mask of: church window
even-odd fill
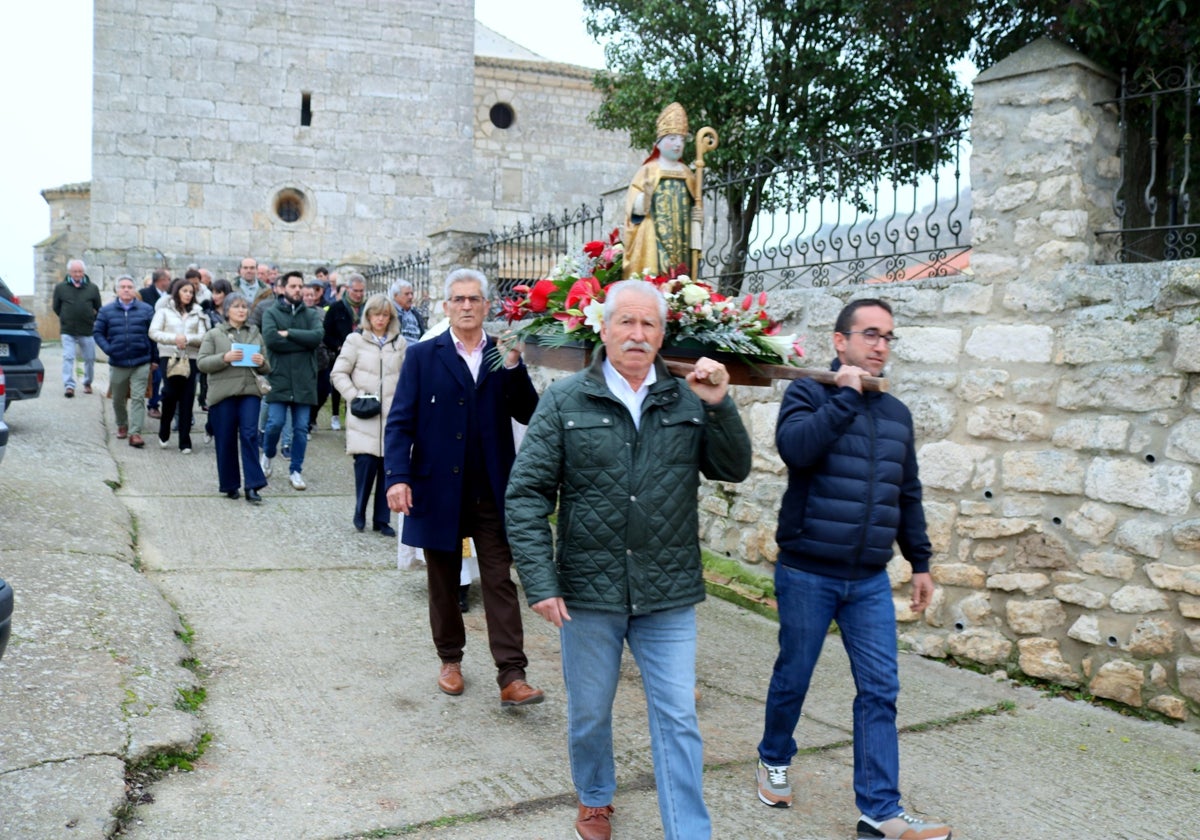
[[[300,191],[292,188],[285,188],[276,194],[274,202],[274,208],[276,216],[285,223],[293,223],[298,221],[303,217],[306,203],[305,195]]]
[[[489,113],[489,117],[492,124],[499,129],[506,129],[510,128],[515,120],[515,114],[511,105],[502,102],[498,102],[491,107]]]
[[[301,126],[311,126],[312,117],[311,102],[311,92],[302,92],[301,113]]]

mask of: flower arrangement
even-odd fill
[[[748,362],[797,365],[804,354],[802,343],[795,335],[781,335],[781,324],[766,313],[766,292],[735,300],[719,294],[710,284],[691,278],[682,265],[665,275],[644,278],[658,287],[667,301],[667,321],[664,348],[683,345],[699,346],[707,350],[734,354]],[[516,296],[502,301],[501,313],[513,327],[512,336],[522,340],[535,335],[540,343],[556,347],[575,342],[599,344],[605,294],[609,286],[621,279],[622,253],[618,230],[614,230],[607,240],[587,242],[579,252],[563,256],[549,276],[529,286],[514,286]]]

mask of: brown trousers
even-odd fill
[[[483,601],[491,655],[498,670],[497,683],[502,689],[515,679],[525,679],[528,661],[523,650],[523,628],[517,588],[511,577],[512,555],[505,537],[502,518],[490,496],[475,503],[463,505],[459,537],[474,539],[478,560]],[[461,662],[466,639],[464,622],[458,601],[462,559],[461,541],[454,551],[425,550],[429,600],[429,614],[433,640],[442,663]]]

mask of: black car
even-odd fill
[[[39,396],[44,378],[44,367],[39,358],[41,340],[34,315],[0,293],[0,365],[6,373],[6,396],[9,403]]]
[[[15,304],[20,305],[20,299],[5,283],[1,277],[0,279],[0,297],[8,300]]]

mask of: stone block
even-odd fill
[[[958,361],[962,339],[962,330],[939,327],[907,327],[902,330],[903,341],[896,345],[893,355],[900,360],[913,363],[947,365],[955,365]]]
[[[1131,634],[1126,648],[1130,654],[1139,659],[1146,659],[1164,656],[1174,651],[1179,632],[1166,621],[1157,618],[1143,617],[1137,624]]]
[[[1173,426],[1168,436],[1165,453],[1169,458],[1190,463],[1200,464],[1200,418],[1188,418]]]
[[[1071,566],[1071,558],[1064,540],[1052,534],[1039,533],[1024,536],[1017,540],[1014,558],[1013,567],[1017,569],[1044,569],[1059,570]]]
[[[954,626],[957,630],[997,623],[992,607],[990,595],[985,592],[976,592],[961,600],[950,609]]]
[[[1178,602],[1178,608],[1182,617],[1190,619],[1195,619],[1200,620],[1200,600],[1195,600],[1184,598],[1180,598]]]
[[[969,485],[977,463],[987,456],[988,450],[981,446],[968,446],[945,441],[922,445],[918,452],[919,468],[922,482],[925,487],[955,491],[961,491]]]
[[[1200,372],[1200,322],[1178,326],[1176,333],[1176,351],[1172,363],[1175,369],[1185,372]]]
[[[1091,615],[1081,615],[1067,632],[1069,637],[1089,645],[1101,645],[1102,639],[1096,617]]]
[[[961,376],[957,394],[963,401],[975,403],[990,399],[1003,397],[1005,392],[1005,386],[1009,379],[1009,374],[1006,370],[994,369],[972,369],[964,372]]]
[[[1141,691],[1145,681],[1145,675],[1141,666],[1122,660],[1115,660],[1102,665],[1087,687],[1093,695],[1114,700],[1139,709],[1142,704]]]
[[[1177,549],[1186,552],[1200,552],[1200,519],[1194,519],[1174,524],[1171,530],[1172,539]],[[1200,555],[1193,555],[1199,557]]]
[[[1125,450],[1131,426],[1128,420],[1115,416],[1102,416],[1093,418],[1076,418],[1057,425],[1050,440],[1057,446],[1077,450],[1112,451],[1121,451]]]
[[[1054,587],[1053,594],[1059,601],[1078,605],[1091,610],[1100,609],[1108,603],[1108,596],[1103,593],[1081,584],[1062,584]]]
[[[972,437],[1011,441],[1043,440],[1049,437],[1049,427],[1045,416],[1038,411],[1013,407],[985,407],[979,406],[972,409],[967,416],[967,431]]]
[[[1200,658],[1184,656],[1179,658],[1176,662],[1176,676],[1180,693],[1191,700],[1200,703]]]
[[[976,539],[997,539],[1003,537],[1008,537],[1039,530],[1038,522],[1029,519],[984,517],[970,519],[960,518],[957,523],[956,529],[960,536],[968,537]]]
[[[1185,380],[1175,374],[1163,375],[1158,368],[1142,364],[1131,363],[1102,365],[1068,373],[1061,378],[1056,405],[1067,410],[1095,409],[1139,412],[1176,407],[1180,404]]]
[[[1080,495],[1085,489],[1085,470],[1080,458],[1074,454],[1057,450],[1038,450],[1034,451],[1016,451],[1004,453],[1001,460],[1002,482],[1005,489],[1063,495]]]
[[[1149,563],[1143,567],[1148,578],[1158,589],[1200,596],[1200,566],[1181,566],[1162,563]]]
[[[1050,406],[1054,404],[1058,387],[1058,380],[1050,378],[1022,378],[1013,381],[1010,387],[1010,392],[1013,400],[1019,403],[1046,406]]]
[[[934,553],[943,553],[950,550],[953,534],[953,525],[957,517],[954,504],[931,501],[926,499],[923,504],[926,519],[927,533]]]
[[[993,325],[976,328],[967,339],[965,350],[968,355],[974,358],[987,361],[1046,363],[1050,361],[1053,344],[1053,331],[1050,327],[1037,325]]]
[[[947,656],[945,636],[939,633],[912,631],[908,631],[899,634],[899,640],[913,652],[921,656],[943,659]]]
[[[1059,364],[1082,365],[1090,363],[1154,358],[1164,346],[1169,327],[1164,321],[1146,321],[1131,323],[1121,320],[1110,320],[1097,323],[1073,324],[1060,332],[1060,349],[1054,361]]]
[[[935,583],[944,586],[956,586],[974,589],[981,589],[985,586],[987,578],[986,574],[982,569],[967,563],[938,563],[930,566],[931,576]]]
[[[1196,626],[1187,626],[1184,630],[1193,651],[1200,652],[1200,627]]]
[[[1150,465],[1127,459],[1095,458],[1088,468],[1083,490],[1089,498],[1151,510],[1164,515],[1177,516],[1187,512],[1191,504],[1190,495],[1193,483],[1192,471],[1181,465]]]
[[[1070,534],[1080,540],[1094,546],[1099,545],[1112,531],[1116,527],[1117,517],[1106,507],[1095,502],[1087,501],[1077,511],[1073,511],[1065,517],[1064,524]]]
[[[996,589],[1010,592],[1019,590],[1027,595],[1031,595],[1048,586],[1050,582],[1047,575],[1039,573],[1010,573],[990,575],[987,580],[987,588]]]
[[[1118,526],[1113,543],[1118,547],[1139,555],[1155,559],[1161,556],[1164,546],[1168,525],[1142,518],[1125,520]]]
[[[970,628],[962,632],[951,634],[947,641],[947,648],[950,654],[984,664],[1003,664],[1008,660],[1012,652],[1013,643],[997,631],[981,628]]]
[[[994,288],[990,285],[982,285],[977,283],[959,282],[951,285],[943,292],[942,301],[942,311],[946,314],[985,314],[990,312]]]
[[[1133,558],[1123,554],[1100,552],[1090,552],[1080,555],[1079,568],[1086,573],[1124,580],[1128,580],[1132,577],[1135,570],[1135,564]]]
[[[1044,599],[1032,601],[1022,601],[1011,599],[1006,603],[1006,617],[1010,629],[1019,634],[1046,634],[1050,629],[1066,623],[1066,615],[1060,602],[1053,599]]]
[[[1073,667],[1063,659],[1058,641],[1046,638],[1028,638],[1017,640],[1019,654],[1018,665],[1024,673],[1035,678],[1047,680],[1062,685],[1079,685],[1080,677]]]
[[[950,397],[932,393],[926,391],[903,397],[912,415],[915,439],[920,440],[943,440],[949,435],[955,425],[957,405]]]
[[[1187,708],[1185,703],[1181,698],[1171,695],[1160,695],[1150,699],[1147,703],[1147,708],[1172,719],[1183,721],[1187,719]]]
[[[1168,599],[1158,590],[1135,585],[1127,585],[1116,591],[1111,597],[1109,602],[1110,606],[1115,612],[1131,614],[1141,614],[1169,609]]]

